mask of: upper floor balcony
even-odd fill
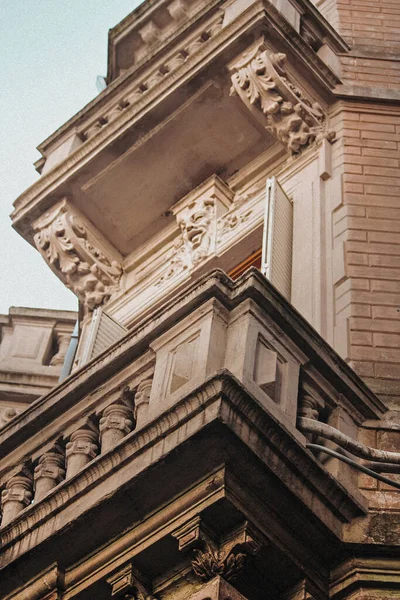
[[[202,266],[206,258],[228,271],[260,246],[265,179],[279,173],[280,182],[295,204],[294,226],[296,248],[304,248],[307,241],[298,217],[312,214],[313,206],[306,206],[310,192],[305,183],[316,187],[331,177],[330,148],[335,136],[330,127],[329,107],[335,101],[334,88],[340,81],[335,64],[336,54],[348,48],[308,0],[203,2],[161,1],[143,4],[110,32],[108,87],[39,147],[44,157],[37,165],[42,177],[14,202],[13,225],[37,249],[60,279],[75,292],[88,311],[107,302],[109,313],[128,328],[150,301],[161,298],[183,278]],[[200,212],[218,220],[216,235],[220,240],[192,254],[193,246],[200,246],[192,227]],[[320,331],[318,309],[312,308],[312,295],[321,294],[307,284],[294,286],[293,302]],[[295,253],[294,277],[297,281],[303,268],[302,250]],[[150,297],[139,293],[151,289]],[[298,170],[305,174],[299,183]]]

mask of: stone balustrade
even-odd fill
[[[91,505],[77,500],[97,486],[105,486],[103,491],[94,493],[93,502],[109,497],[132,477],[131,461],[137,461],[136,473],[179,443],[219,412],[207,411],[207,404],[217,397],[216,386],[227,385],[234,402],[243,402],[283,427],[298,450],[305,452],[306,439],[296,427],[297,415],[318,414],[350,435],[360,421],[379,416],[383,410],[378,400],[344,362],[337,369],[338,358],[318,335],[256,270],[251,269],[234,282],[221,271],[212,271],[165,304],[155,317],[147,316],[113,346],[109,354],[103,353],[73,373],[68,379],[15,418],[13,422],[0,436],[0,477],[2,516],[0,539],[12,553],[13,539],[22,519],[31,522],[40,528],[41,514],[47,519],[57,510],[57,525],[60,529],[68,523],[67,505],[77,496],[74,511],[86,511]],[[353,478],[340,480],[350,491],[350,498],[359,494]],[[31,534],[30,548],[37,544],[35,534]],[[176,430],[181,422],[187,424],[179,434]],[[349,500],[349,511],[355,510],[353,500]],[[247,400],[239,400],[239,388]],[[148,450],[152,459],[143,457]],[[49,534],[43,529],[43,540]]]
[[[75,430],[65,440],[64,446],[59,442],[41,455],[34,466],[33,461],[25,464],[13,475],[7,480],[1,493],[1,513],[0,526],[4,526],[18,516],[18,514],[32,503],[36,503],[43,499],[53,489],[65,480],[70,479],[96,458],[97,454],[106,452],[114,447],[136,427],[136,419],[134,415],[135,405],[135,393],[131,391],[129,387],[125,387],[119,401],[106,406],[102,412],[99,421],[99,429],[95,423],[95,418],[88,419],[86,423]],[[143,408],[147,403],[141,399],[150,393],[151,385],[151,379],[146,379],[138,387],[138,394],[141,408],[140,420],[144,419]]]

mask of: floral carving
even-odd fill
[[[34,237],[36,247],[54,272],[62,279],[66,286],[74,292],[87,308],[91,310],[106,301],[117,287],[121,274],[121,267],[116,261],[110,260],[88,239],[89,233],[77,215],[72,211],[67,202],[63,201],[52,211],[46,214],[44,218],[35,223],[35,228],[38,232]]]
[[[192,561],[192,567],[194,572],[202,581],[206,581],[218,575],[223,577],[227,580],[234,580],[241,574],[245,566],[246,556],[243,552],[225,554],[217,550],[214,550],[209,543],[205,550],[195,550],[195,557]]]
[[[228,212],[219,219],[217,228],[218,230],[218,241],[222,240],[227,234],[235,229],[240,225],[246,222],[251,216],[253,212],[252,208],[239,212],[238,210],[241,206],[247,199],[247,198],[240,197],[239,199],[235,201],[230,208]]]
[[[265,127],[294,155],[314,141],[326,137],[331,141],[335,138],[334,132],[326,132],[324,114],[319,104],[310,102],[299,89],[288,80],[285,68],[286,55],[281,53],[269,53],[258,46],[241,60],[233,66],[231,95],[237,94],[251,111],[262,112],[265,118]]]

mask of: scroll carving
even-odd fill
[[[85,226],[64,199],[57,207],[35,223],[34,227],[37,232],[34,239],[37,248],[52,270],[78,297],[90,311],[107,300],[117,288],[121,273],[121,266],[115,261],[106,257],[104,253],[90,240],[90,234]]]
[[[285,68],[286,55],[281,53],[270,53],[259,44],[230,68],[234,71],[231,77],[232,84],[231,95],[237,94],[250,110],[257,113],[261,112],[265,118],[265,128],[284,145],[291,154],[298,153],[315,141],[325,137],[332,141],[336,135],[326,130],[324,113],[317,102],[311,103],[297,87],[289,81]]]

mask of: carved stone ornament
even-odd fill
[[[221,576],[227,580],[234,580],[241,574],[244,569],[246,560],[246,554],[240,552],[236,552],[225,553],[213,548],[211,544],[208,544],[204,550],[194,550],[195,557],[192,561],[192,567],[195,574],[203,581],[207,581],[216,576]]]
[[[316,140],[327,138],[330,142],[334,139],[335,133],[326,131],[324,114],[318,102],[311,103],[298,88],[289,81],[285,69],[286,55],[281,53],[269,53],[264,44],[259,42],[235,63],[230,68],[233,73],[231,77],[232,84],[231,95],[237,94],[248,108],[258,117],[261,111],[266,129],[284,145],[291,154],[296,154]]]
[[[194,269],[203,261],[215,254],[217,246],[217,239],[218,221],[228,210],[234,200],[234,193],[225,182],[216,175],[212,175],[199,186],[171,207],[171,212],[175,215],[180,232],[166,258],[166,266],[155,284],[157,286],[183,272]]]
[[[214,230],[213,223],[215,216],[215,199],[202,198],[197,200],[187,208],[185,212],[180,215],[178,219],[178,224],[181,230],[186,255],[194,266],[209,255]]]
[[[104,253],[90,240],[92,236],[75,211],[66,200],[59,203],[56,207],[34,223],[34,228],[37,232],[33,238],[37,248],[50,267],[65,284],[70,289],[74,292],[87,308],[91,310],[106,301],[117,288],[121,273],[121,266],[115,261],[106,257]]]

